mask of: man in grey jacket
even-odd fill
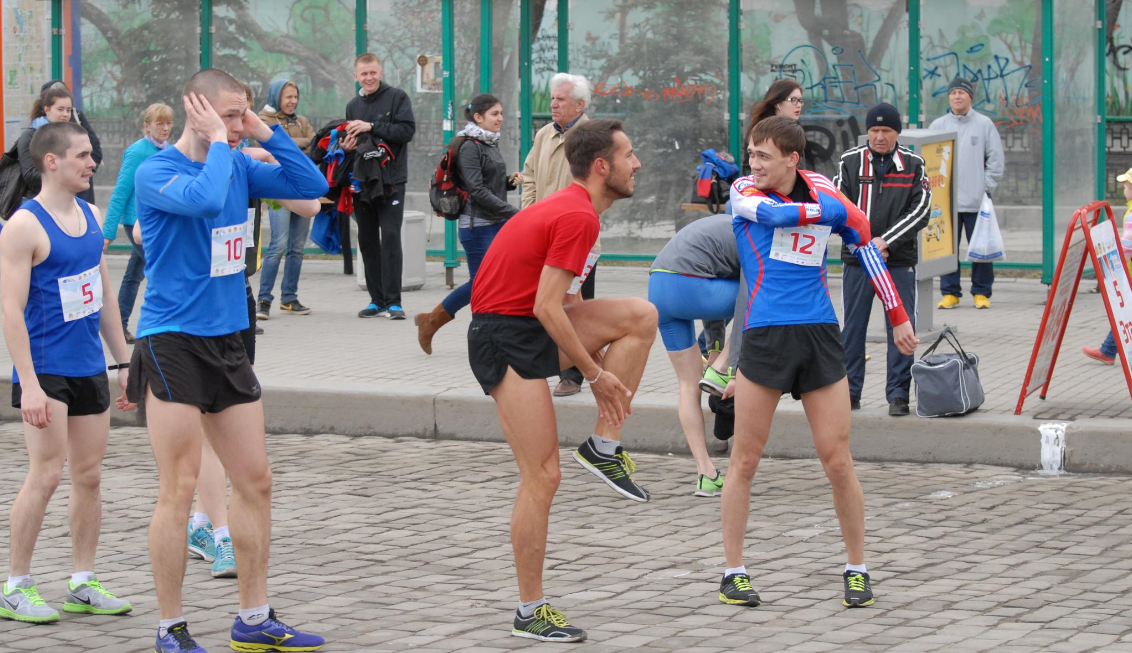
[[[992,121],[972,108],[975,84],[965,78],[957,77],[949,85],[949,98],[950,112],[931,122],[930,129],[957,132],[954,159],[954,176],[957,192],[956,209],[968,242],[971,237],[984,194],[992,195],[1003,175],[1004,155],[1000,137]],[[994,278],[993,264],[974,262],[972,266],[971,290],[976,308],[989,308]],[[955,308],[959,303],[962,292],[958,271],[941,277],[942,301],[937,306],[941,309]]]

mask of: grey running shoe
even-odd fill
[[[650,498],[649,492],[635,482],[631,475],[636,469],[636,465],[622,447],[618,447],[613,455],[604,455],[593,446],[592,439],[586,439],[573,454],[574,459],[586,469],[595,475],[620,494],[625,497],[638,502],[647,502]]]
[[[537,607],[531,617],[525,619],[517,610],[515,616],[512,635],[519,637],[539,640],[546,642],[577,642],[584,641],[587,635],[584,630],[570,625],[566,619],[564,614],[554,609],[548,604],[544,604]]]
[[[262,300],[257,303],[256,316],[256,320],[268,320],[270,316],[271,302]]]
[[[101,586],[96,577],[91,580],[77,585],[69,581],[69,590],[63,606],[65,611],[71,613],[81,613],[101,615],[119,615],[129,613],[132,609],[131,604],[127,601],[118,598]]]
[[[59,621],[59,613],[46,604],[40,596],[34,581],[27,579],[16,585],[9,594],[6,583],[0,583],[0,617],[23,622],[34,623],[46,623]]]

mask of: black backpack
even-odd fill
[[[433,177],[430,181],[429,196],[430,205],[437,216],[454,221],[459,219],[467,200],[468,192],[460,187],[455,175],[457,166],[456,160],[460,147],[468,140],[479,142],[474,139],[462,136],[456,136],[450,143],[444,152],[438,164]]]
[[[18,157],[17,145],[13,144],[9,151],[0,156],[0,219],[7,220],[17,211],[23,200],[28,187],[23,177]]]

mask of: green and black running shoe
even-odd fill
[[[844,593],[843,605],[850,608],[862,607],[872,605],[875,601],[870,582],[870,578],[867,572],[846,571],[843,575],[845,588]]]
[[[749,575],[745,574],[733,574],[725,577],[721,583],[719,599],[723,603],[735,605],[744,605],[752,607],[760,605],[761,600],[757,592],[752,587]]]
[[[548,604],[544,604],[537,607],[531,617],[523,618],[520,612],[516,610],[512,636],[534,639],[547,642],[580,642],[585,640],[587,635],[584,630],[570,625],[566,619],[564,614],[554,609]]]
[[[607,455],[600,452],[594,447],[591,439],[586,439],[573,454],[574,459],[581,465],[623,496],[634,501],[643,502],[648,502],[650,498],[650,493],[634,481],[631,475],[636,469],[636,465],[622,447],[618,447],[613,455]]]
[[[732,368],[729,368],[726,374],[720,372],[709,366],[705,371],[702,379],[699,381],[698,385],[701,390],[717,397],[722,397],[730,380],[735,376]]]

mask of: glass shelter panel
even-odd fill
[[[1097,103],[1096,92],[1096,37],[1094,0],[1054,0],[1054,75],[1056,128],[1055,133],[1056,162],[1055,171],[1055,242],[1059,242],[1059,235],[1063,234],[1074,211],[1092,201],[1095,192]]]
[[[1132,167],[1132,3],[1123,2],[1119,11],[1106,16],[1107,32],[1107,46],[1105,62],[1106,114],[1108,119],[1106,123],[1106,147],[1105,198],[1119,206],[1124,204],[1121,185],[1116,182],[1115,177]]]

